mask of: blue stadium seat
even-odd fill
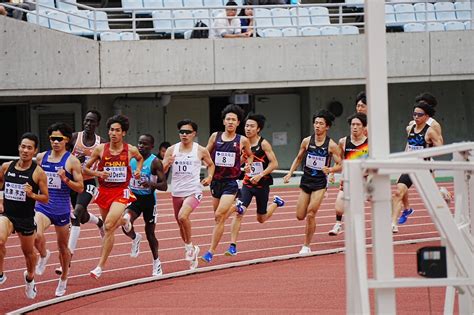
[[[351,7],[362,8],[364,5],[364,0],[345,0],[345,3],[347,7]]]
[[[203,3],[205,7],[220,7],[226,4],[221,0],[203,0]]]
[[[412,4],[396,4],[394,5],[395,17],[396,21],[401,24],[407,23],[411,23],[416,22],[416,19],[414,7]]]
[[[201,0],[183,0],[184,7],[196,8],[197,7],[203,7],[203,1]]]
[[[354,35],[359,34],[359,29],[357,26],[349,25],[342,25],[340,28],[340,33],[346,35]]]
[[[126,13],[132,13],[132,10],[130,9],[143,9],[144,7],[143,1],[141,0],[121,0],[122,2],[122,8],[125,10],[122,10]],[[136,15],[137,13],[141,13],[144,11],[142,10],[138,11],[135,11]]]
[[[37,6],[36,9],[40,11],[47,11],[51,9],[55,9],[55,1],[53,0],[37,0],[36,2]]]
[[[260,36],[268,38],[271,37],[282,37],[282,31],[278,29],[266,29],[261,32],[262,35]]]
[[[432,3],[416,3],[414,4],[415,14],[417,22],[434,21],[436,20],[435,12],[434,11],[434,7]]]
[[[338,27],[332,26],[323,26],[325,27],[321,27],[320,32],[321,30],[321,35],[339,35],[340,33],[340,29]]]
[[[390,26],[391,25],[397,25],[395,15],[395,11],[393,5],[387,4],[385,4],[385,21],[386,25]]]
[[[405,32],[421,32],[425,31],[425,24],[421,23],[408,23],[403,25],[404,31]]]
[[[120,39],[123,41],[129,41],[138,40],[140,39],[139,34],[135,33],[135,34],[131,32],[122,32],[118,35],[120,35]]]
[[[55,11],[51,11],[47,13],[47,14],[49,21],[50,29],[52,29],[68,33],[71,33],[71,30],[69,24],[68,18],[66,14],[62,12]]]
[[[452,21],[456,20],[456,15],[455,11],[454,4],[453,2],[438,2],[434,4],[435,13],[437,21]]]
[[[37,18],[38,20],[38,25],[42,26],[43,27],[49,28],[49,19],[45,16],[46,14],[46,12],[40,12],[39,16],[37,16],[36,11],[32,11],[27,13],[27,21],[30,23],[37,24]]]
[[[266,28],[274,26],[273,25],[271,16],[271,12],[269,9],[263,8],[255,8],[254,11],[254,15],[255,25],[257,29],[257,34],[261,36],[262,36],[261,31],[262,31]]]
[[[100,35],[100,40],[103,41],[120,41],[121,39],[121,37],[119,33],[113,32],[102,32]]]
[[[429,31],[443,31],[445,30],[444,25],[443,23],[437,22],[427,22],[426,25],[426,30]]]
[[[320,6],[316,7],[310,7],[309,9],[309,13],[311,17],[311,21],[312,25],[329,25],[330,23],[329,13],[328,8]]]
[[[194,24],[195,24],[199,21],[201,21],[208,26],[210,26],[209,13],[209,11],[204,9],[200,9],[198,10],[194,10],[193,9],[192,14],[194,18]]]
[[[88,15],[90,11],[82,10],[77,10],[79,11],[74,11],[69,14],[68,15],[68,20],[70,25],[71,33],[77,35],[84,35],[88,36],[93,35],[93,31],[90,28]]]
[[[152,10],[153,11],[163,7],[163,0],[143,0],[143,7],[146,9],[142,12],[148,14],[152,15]]]
[[[273,20],[273,25],[281,28],[285,28],[291,26],[292,26],[292,21],[291,17],[290,12],[288,9],[282,8],[273,8],[271,9],[271,13]]]
[[[444,25],[446,31],[454,31],[465,30],[465,25],[463,22],[457,21],[447,21],[449,22],[445,22]]]
[[[290,13],[292,16],[292,22],[294,26],[298,25],[301,27],[307,26],[311,26],[311,18],[309,13],[309,9],[305,7],[298,7],[296,8],[294,7],[290,9]]]
[[[321,35],[321,32],[319,28],[315,27],[303,27],[301,30],[301,35],[304,36],[317,36]]]
[[[67,0],[68,3],[64,2],[64,0],[57,0],[56,3],[56,7],[61,10],[66,11],[78,11],[78,9],[76,5],[74,5],[78,2],[75,0]]]
[[[154,31],[158,33],[170,33],[171,31],[172,26],[171,15],[171,11],[169,10],[157,10],[152,12],[153,23]]]
[[[285,37],[291,37],[298,36],[298,32],[296,28],[286,28],[282,30],[282,36]]]
[[[88,14],[90,27],[94,32],[94,12],[95,12],[96,20],[96,31],[99,32],[109,31],[110,29],[107,13],[103,11],[90,11]]]
[[[180,0],[163,0],[163,7],[166,8],[182,8],[183,6],[183,2]],[[185,1],[187,0],[183,0]]]
[[[194,19],[191,10],[173,10],[174,18],[175,31],[179,33],[183,33],[187,30],[191,30],[194,26]]]
[[[456,12],[456,16],[458,20],[470,20],[471,18],[471,6],[470,2],[464,2],[458,1],[454,3],[454,4]]]

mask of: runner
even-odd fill
[[[49,193],[50,197],[48,203],[36,202],[36,210],[35,221],[37,225],[37,233],[35,241],[35,246],[40,254],[40,258],[36,267],[36,274],[41,275],[44,273],[47,262],[50,256],[50,251],[46,249],[46,242],[44,234],[50,225],[54,225],[56,233],[59,253],[59,260],[61,265],[62,271],[56,291],[56,296],[60,296],[64,295],[66,291],[68,272],[71,256],[70,251],[67,246],[69,237],[69,227],[71,211],[71,205],[70,194],[71,190],[81,193],[84,188],[80,161],[68,151],[66,147],[72,136],[72,128],[64,123],[58,122],[50,126],[47,130],[52,149],[37,155],[37,162],[44,170],[47,176]]]
[[[88,205],[96,193],[96,181],[94,177],[83,174],[84,186],[84,191],[78,194],[77,192],[71,190],[71,200],[74,210],[71,216],[71,226],[68,247],[72,256],[76,248],[78,239],[80,235],[80,224],[91,223],[97,225],[102,239],[104,235],[104,229],[102,219],[87,211]],[[86,114],[83,123],[83,131],[74,133],[70,142],[72,149],[72,154],[78,158],[84,168],[85,163],[90,157],[93,151],[100,143],[104,143],[106,141],[95,133],[101,119],[101,114],[95,110],[89,110]],[[61,267],[57,267],[55,271],[57,275],[61,275],[62,271]]]
[[[18,149],[20,158],[18,161],[4,162],[0,171],[0,186],[4,191],[3,202],[0,206],[0,285],[6,282],[7,278],[4,272],[4,261],[6,253],[6,243],[10,235],[16,232],[20,240],[22,250],[26,263],[26,271],[24,272],[25,288],[25,293],[28,299],[35,299],[37,292],[34,279],[37,256],[34,250],[34,242],[36,235],[36,225],[34,219],[35,214],[34,210],[35,202],[40,202],[47,203],[49,198],[48,192],[47,179],[45,172],[32,160],[38,149],[38,137],[31,133],[26,133],[22,135]]]
[[[431,127],[426,123],[434,114],[435,112],[434,108],[423,101],[419,101],[414,107],[413,117],[415,121],[415,125],[408,125],[406,128],[407,136],[407,143],[405,151],[411,151],[423,149],[428,147],[439,146],[443,144],[442,137]],[[403,199],[412,184],[409,174],[402,174],[399,179],[397,185],[397,190],[394,194],[392,200],[392,233],[399,233],[398,224],[402,224],[406,222],[408,216],[414,212],[412,208],[411,211],[402,213]]]
[[[200,258],[204,262],[210,263],[224,231],[224,225],[226,220],[235,209],[233,203],[238,191],[238,187],[237,180],[241,172],[240,168],[241,162],[241,152],[248,155],[246,169],[248,172],[253,161],[253,155],[250,146],[249,140],[245,137],[237,134],[237,129],[244,114],[243,110],[239,106],[231,104],[224,108],[222,112],[222,116],[225,132],[215,132],[210,136],[207,149],[210,152],[216,168],[211,184],[211,192],[213,199],[213,205],[216,223],[213,230],[210,249]]]
[[[327,136],[327,132],[331,126],[335,118],[328,110],[323,110],[313,116],[313,120],[314,134],[303,139],[298,153],[292,164],[289,172],[284,177],[284,183],[288,183],[293,173],[304,159],[304,173],[301,178],[300,187],[300,192],[296,208],[296,215],[298,220],[304,220],[306,217],[305,241],[299,253],[302,254],[307,254],[311,253],[310,244],[316,228],[315,217],[326,192],[328,183],[327,175],[340,169],[341,157],[341,153],[337,144]],[[335,163],[334,167],[330,167],[332,158]]]
[[[163,166],[161,162],[151,151],[154,147],[154,137],[149,134],[142,134],[138,140],[138,149],[144,160],[140,178],[139,180],[132,178],[130,182],[130,188],[137,198],[137,200],[130,204],[125,211],[124,217],[125,223],[122,227],[123,232],[132,239],[132,244],[130,257],[138,257],[140,250],[140,244],[142,237],[140,233],[135,232],[133,224],[142,212],[145,224],[145,232],[153,258],[152,276],[162,275],[161,263],[158,254],[158,241],[155,235],[155,228],[157,220],[157,207],[156,203],[155,190],[167,191],[167,182],[163,170]],[[137,164],[136,158],[132,158],[130,162],[132,172],[136,172]]]
[[[339,148],[343,154],[343,158],[348,160],[353,159],[368,158],[368,139],[365,133],[367,122],[367,116],[362,113],[355,113],[347,119],[352,133],[348,136],[344,137],[339,140]],[[338,195],[335,202],[336,216],[336,222],[332,229],[328,232],[330,236],[337,236],[342,230],[342,219],[344,212],[344,200],[343,183],[341,179]]]
[[[178,121],[177,126],[179,132],[180,142],[168,148],[164,157],[164,167],[167,172],[171,166],[171,180],[173,205],[175,218],[179,226],[181,237],[185,245],[185,260],[190,262],[190,269],[196,269],[198,265],[198,257],[200,248],[192,243],[192,233],[190,217],[191,213],[200,203],[202,196],[202,185],[207,186],[210,184],[215,170],[214,164],[207,149],[194,142],[198,128],[197,124],[189,119]],[[207,168],[208,176],[200,182],[200,168],[203,161]]]
[[[91,277],[98,279],[101,275],[106,262],[114,244],[114,233],[117,228],[126,222],[122,217],[124,211],[129,203],[135,201],[137,197],[129,190],[129,183],[132,176],[130,165],[130,159],[135,158],[137,162],[136,168],[133,174],[134,178],[139,179],[143,163],[143,158],[137,148],[124,142],[124,138],[129,128],[129,118],[123,115],[116,115],[109,118],[106,124],[107,125],[110,142],[98,145],[94,150],[84,169],[86,174],[98,177],[99,183],[98,194],[95,201],[100,208],[100,212],[105,224],[105,234],[102,245],[101,256],[98,266],[90,272]],[[92,168],[98,160],[99,163],[96,171]]]
[[[270,190],[270,185],[274,184],[271,174],[278,166],[278,162],[270,143],[259,134],[264,127],[266,118],[262,115],[258,114],[249,114],[246,119],[245,128],[245,133],[250,143],[254,158],[249,172],[245,174],[241,191],[240,196],[237,200],[235,208],[237,213],[233,219],[231,227],[231,243],[225,255],[234,257],[237,253],[237,240],[240,229],[242,219],[253,197],[255,197],[257,208],[257,220],[260,224],[266,222],[273,214],[276,208],[284,205],[284,200],[278,196],[274,196],[272,204],[267,206]]]

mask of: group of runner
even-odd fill
[[[48,128],[51,149],[41,153],[32,161],[38,150],[38,137],[31,133],[25,133],[20,140],[18,161],[3,163],[0,175],[0,184],[4,189],[4,200],[0,218],[0,285],[6,281],[3,265],[8,237],[14,232],[18,234],[26,261],[25,282],[26,296],[32,300],[37,295],[34,276],[43,274],[51,253],[46,247],[44,233],[50,225],[54,225],[57,238],[60,265],[55,271],[60,277],[55,294],[60,297],[66,293],[68,274],[82,224],[91,223],[97,226],[102,238],[101,256],[97,267],[90,271],[91,278],[100,279],[114,244],[115,231],[119,226],[132,242],[130,257],[138,257],[142,235],[133,228],[134,221],[143,213],[146,237],[153,257],[152,276],[158,276],[163,274],[158,253],[159,244],[155,234],[157,214],[155,190],[168,190],[166,174],[170,174],[174,213],[184,245],[184,256],[191,269],[197,268],[199,259],[207,264],[211,262],[223,234],[225,221],[235,212],[231,227],[231,243],[224,255],[231,256],[237,255],[237,241],[242,219],[253,197],[257,200],[257,222],[263,223],[270,219],[276,209],[285,205],[284,199],[275,195],[269,204],[270,187],[273,183],[271,172],[279,165],[270,143],[260,135],[265,125],[265,116],[251,113],[244,120],[244,112],[238,105],[228,105],[222,112],[224,131],[212,133],[205,148],[194,142],[198,129],[197,124],[189,119],[179,121],[177,125],[180,141],[167,149],[162,161],[153,154],[154,138],[149,133],[139,136],[137,148],[123,141],[129,128],[129,119],[123,115],[114,115],[107,120],[108,142],[95,133],[102,116],[95,110],[88,111],[83,122],[84,130],[76,133],[65,123],[55,123]],[[348,118],[351,133],[336,143],[327,134],[335,118],[329,111],[323,110],[313,116],[314,133],[302,140],[298,153],[283,180],[287,184],[295,171],[302,163],[303,170],[296,210],[297,220],[306,220],[305,239],[299,254],[311,254],[310,246],[316,227],[315,217],[333,177],[327,175],[342,172],[342,160],[368,157],[367,120],[367,104],[365,93],[357,95],[356,112]],[[417,99],[413,114],[414,120],[407,128],[407,151],[442,144],[441,128],[432,118],[435,105],[424,99]],[[203,186],[210,186],[215,218],[210,248],[200,257],[200,247],[193,244],[190,215],[201,202]],[[408,208],[406,195],[411,183],[408,175],[401,175],[394,197],[392,230],[394,234],[413,211]],[[343,202],[343,183],[341,183],[336,203],[336,223],[328,235],[338,235],[342,230]],[[99,206],[101,218],[89,213],[87,208],[92,199]],[[237,128],[243,120],[245,124],[245,136],[237,134]],[[245,173],[241,190],[238,184],[242,165]],[[201,165],[207,167],[207,176],[201,179]]]

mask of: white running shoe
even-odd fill
[[[130,216],[128,213],[124,215],[123,218],[125,221],[124,225],[123,223],[123,228],[126,233],[130,232],[132,228],[132,225],[130,220]]]
[[[443,199],[445,200],[447,204],[451,204],[450,203],[452,199],[452,194],[448,191],[446,187],[441,187],[439,190]]]
[[[99,267],[97,267],[91,271],[90,272],[90,276],[95,279],[98,280],[100,277],[102,273],[102,269]]]
[[[310,247],[309,247],[305,245],[304,244],[299,252],[300,255],[310,254],[311,252],[311,251]]]
[[[38,275],[42,275],[44,273],[46,266],[51,254],[49,250],[46,250],[46,255],[43,259],[43,257],[40,257],[36,266],[36,271],[34,272]]]
[[[192,245],[187,245],[186,243],[185,248],[185,260],[187,261],[191,261],[193,260],[194,246]]]
[[[191,270],[195,270],[198,266],[199,261],[198,259],[200,250],[199,246],[195,245],[194,248],[193,253],[192,260],[190,264],[190,268]]]
[[[0,278],[0,285],[5,283],[7,279],[7,277],[5,273],[3,273],[3,274]]]
[[[67,279],[63,281],[60,277],[58,285],[55,292],[56,297],[60,297],[64,295],[66,292],[67,283]]]
[[[152,276],[159,276],[163,275],[163,273],[160,260],[158,257],[155,261],[154,259],[153,262]]]
[[[136,258],[139,255],[140,251],[140,244],[142,237],[140,233],[136,233],[136,235],[135,239],[132,240],[132,244],[131,248],[130,257]]]
[[[398,225],[394,224],[392,224],[392,233],[394,233],[394,234],[399,232]]]
[[[336,222],[332,229],[327,233],[331,236],[335,236],[341,233],[342,231],[342,223],[338,222]]]
[[[30,282],[27,281],[27,271],[24,272],[25,289],[25,293],[27,298],[29,299],[33,299],[35,298],[37,294],[37,290],[36,288],[34,279]]]

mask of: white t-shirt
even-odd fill
[[[173,154],[175,158],[172,166],[171,175],[172,196],[179,197],[186,197],[194,194],[198,194],[202,193],[202,186],[200,182],[200,176],[201,160],[199,159],[198,152],[199,145],[197,143],[193,143],[193,147],[190,153],[180,152],[181,143],[177,143],[174,147]]]
[[[222,38],[226,34],[241,34],[241,24],[240,20],[238,16],[232,17],[231,22],[224,12],[217,15],[214,19],[213,29],[211,30],[209,38]]]

